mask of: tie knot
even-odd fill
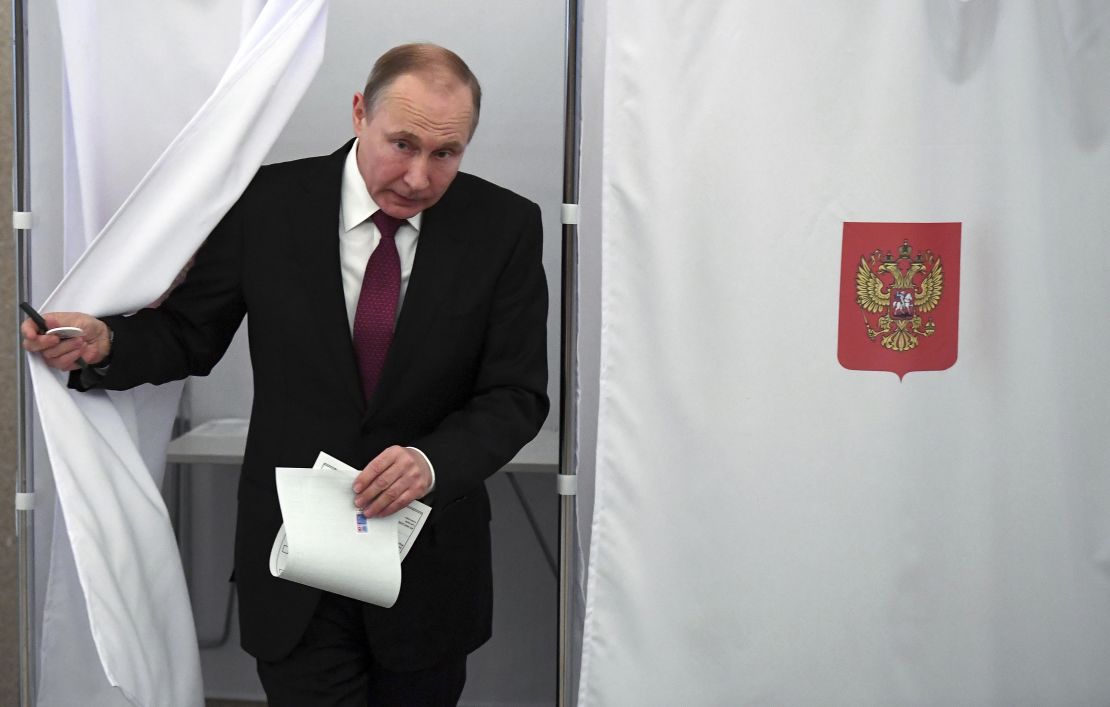
[[[371,217],[371,219],[380,232],[383,237],[392,239],[395,235],[400,226],[406,222],[406,220],[393,217],[378,209]]]

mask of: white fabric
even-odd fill
[[[1110,705],[1110,450],[1110,379],[1104,370],[1110,335],[1103,309],[1110,298],[1110,6],[1105,3],[973,0],[661,3],[609,1],[604,116],[602,352],[596,498],[579,705]],[[845,370],[836,361],[842,224],[847,221],[962,222],[959,359],[949,370],[907,374]]]
[[[230,4],[201,7],[186,3],[158,4],[129,2],[93,3],[59,0],[56,4],[65,69],[63,141],[65,213],[64,264],[67,271],[95,238],[164,149],[208,97],[238,47],[240,10]],[[127,705],[126,697],[106,679],[91,635],[82,592],[60,505],[39,511],[53,524],[50,547],[36,555],[48,558],[49,576],[44,599],[38,702],[43,705],[71,705],[75,693],[92,705]],[[137,436],[156,487],[161,485],[165,444],[181,384],[145,387],[117,396],[117,408],[142,426]],[[158,121],[150,121],[151,110],[157,110]]]
[[[356,155],[358,143],[356,138],[345,162],[341,185],[341,214],[339,230],[339,242],[342,282],[351,332],[368,260],[380,240],[380,231],[369,218],[380,209],[370,195],[358,169]],[[401,265],[401,281],[397,313],[399,317],[410,278],[418,243],[422,212],[406,220],[397,230],[394,238]]]
[[[192,618],[175,541],[152,469],[160,473],[177,391],[115,395],[71,393],[61,378],[33,357],[30,371],[72,554],[56,551],[51,562],[52,577],[45,609],[40,704],[76,704],[201,705],[203,694]],[[325,0],[270,0],[257,16],[211,95],[169,146],[43,306],[45,311],[78,310],[101,314],[133,310],[157,299],[248,182],[313,76],[323,53]],[[83,161],[112,143],[87,130],[96,123],[79,114],[97,83],[77,81],[70,75],[107,67],[81,65],[84,44],[119,41],[122,51],[145,37],[89,37],[99,28],[97,12],[79,3],[60,0],[59,11],[66,45],[69,155],[81,156],[81,166],[68,165],[67,200],[77,200],[81,220],[68,219],[66,230],[83,235],[103,221],[102,200],[89,198],[87,186],[115,175],[98,173],[97,160]],[[193,3],[158,4],[158,17],[191,16]],[[86,652],[94,645],[108,682],[120,691],[104,690]],[[135,91],[148,121],[159,118],[159,103]],[[162,72],[168,81],[181,66],[160,67],[139,65],[128,70]],[[140,3],[118,3],[112,9],[145,17]],[[66,575],[79,577],[81,587],[65,582]]]

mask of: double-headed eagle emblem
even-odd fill
[[[931,316],[926,322],[921,316],[935,309],[940,303],[944,286],[944,276],[940,257],[928,250],[913,257],[909,241],[905,239],[896,257],[889,252],[874,251],[869,255],[862,256],[856,274],[857,302],[862,310],[868,338],[872,341],[878,339],[882,346],[896,352],[910,351],[918,346],[920,337],[934,335],[936,325]],[[879,315],[876,322],[872,315]]]

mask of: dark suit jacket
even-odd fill
[[[392,670],[418,669],[476,648],[490,636],[492,605],[489,529],[490,510],[484,479],[506,464],[536,433],[548,411],[546,349],[547,287],[542,267],[540,211],[535,204],[474,176],[460,173],[437,205],[425,211],[411,278],[378,390],[368,405],[363,401],[342,290],[338,244],[341,175],[349,144],[331,155],[264,167],[198,253],[184,283],[158,308],[106,320],[114,332],[113,359],[102,386],[117,389],[205,374],[217,363],[246,314],[255,393],[239,490],[235,561],[243,648],[261,660],[284,657],[300,638],[320,596],[319,590],[270,576],[268,556],[281,519],[273,472],[276,466],[309,467],[323,450],[359,469],[390,444],[421,448],[436,468],[436,489],[427,526],[404,562],[401,594],[392,609],[365,606],[364,617],[375,659]]]

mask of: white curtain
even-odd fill
[[[1105,371],[1110,335],[1103,310],[1110,294],[1110,4],[1070,0],[688,2],[609,0],[607,10],[602,197],[603,256],[597,478],[579,705],[1070,705],[1110,703],[1110,380]],[[841,290],[857,286],[841,269],[845,223],[960,223],[959,294],[935,327],[958,326],[958,357],[949,369],[907,373],[847,369],[837,362]]]
[[[276,0],[225,4],[115,2],[96,4],[57,0],[65,58],[66,261],[74,267],[41,308],[46,311],[77,310],[101,314],[131,311],[157,300],[256,171],[317,69],[323,52],[326,0]],[[75,394],[64,388],[64,379],[32,358],[32,379],[59,502],[43,620],[39,704],[201,705],[203,694],[192,616],[173,533],[159,491],[166,442],[180,387],[168,386],[119,394]]]

